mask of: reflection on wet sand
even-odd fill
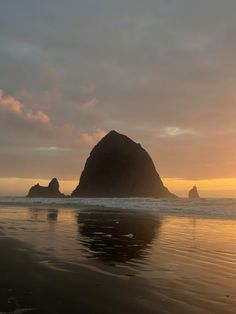
[[[235,279],[236,275],[236,219],[225,219],[187,216],[183,217],[165,214],[160,217],[160,213],[152,211],[94,208],[71,208],[39,207],[35,208],[17,207],[0,207],[1,252],[1,256],[0,305],[4,294],[8,295],[10,289],[19,287],[16,297],[20,298],[22,289],[31,290],[32,286],[37,287],[33,294],[40,296],[39,303],[43,301],[49,307],[53,304],[52,299],[41,299],[43,290],[47,296],[49,291],[45,289],[44,282],[49,287],[53,297],[58,299],[57,290],[58,286],[62,287],[66,306],[80,301],[81,292],[85,292],[88,302],[97,305],[99,313],[106,313],[102,307],[109,299],[113,304],[117,301],[115,308],[122,307],[121,313],[146,313],[147,308],[153,313],[162,308],[164,313],[235,313],[236,303]],[[46,272],[45,277],[39,282],[38,270],[41,275]],[[27,307],[33,301],[28,293]],[[0,312],[9,312],[1,308]],[[43,309],[38,313],[46,313]],[[95,313],[93,310],[84,312]],[[136,310],[130,310],[127,305]],[[96,291],[91,294],[93,287]],[[28,282],[24,279],[28,275]],[[103,286],[107,282],[107,289]],[[76,313],[73,309],[70,313]]]
[[[36,221],[40,218],[41,219],[46,217],[46,219],[49,223],[53,223],[57,222],[58,218],[58,209],[52,208],[47,209],[35,208],[29,208],[28,211],[30,220]]]
[[[41,209],[37,208],[28,208],[28,212],[29,218],[30,220],[34,221],[38,220],[38,218],[40,214],[42,211]]]
[[[48,209],[47,218],[48,222],[55,223],[57,222],[58,216],[58,209]]]
[[[161,225],[161,221],[157,215],[147,214],[141,214],[131,215],[118,212],[94,212],[90,211],[90,212],[81,211],[78,215],[79,234],[83,237],[82,242],[85,247],[89,249],[92,257],[108,263],[115,262],[125,262],[134,259],[143,259],[148,252],[148,249],[152,242],[157,236],[158,231]]]

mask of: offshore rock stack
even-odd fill
[[[147,152],[138,144],[125,135],[120,134],[115,131],[111,131],[95,146],[91,152],[89,157],[86,162],[84,169],[81,175],[79,184],[73,192],[71,196],[74,197],[148,197],[163,198],[176,197],[174,194],[170,193],[163,183],[155,168],[153,161]]]
[[[192,186],[194,187],[189,191],[189,199],[199,199],[200,197],[196,186]]]
[[[36,186],[31,187],[28,193],[27,197],[37,197],[52,198],[56,198],[65,197],[65,195],[60,192],[59,187],[59,183],[57,179],[58,178],[53,178],[50,182],[48,186],[41,186],[38,184],[34,185]]]

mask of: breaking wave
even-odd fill
[[[77,207],[82,208],[91,207],[96,207],[100,210],[108,208],[123,210],[131,210],[154,211],[162,214],[189,215],[208,216],[208,217],[236,219],[236,199],[207,199],[191,200],[182,198],[176,199],[165,199],[143,198],[52,198],[36,198],[14,197],[0,197],[0,205],[17,206],[38,206]]]

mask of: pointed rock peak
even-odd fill
[[[194,187],[189,191],[189,198],[194,199],[195,198],[196,199],[200,198],[198,191],[196,186],[192,186]]]
[[[106,145],[106,146],[111,145],[111,147],[117,146],[115,147],[117,147],[121,145],[126,145],[126,147],[129,143],[130,147],[132,145],[139,145],[136,143],[131,139],[127,136],[117,132],[118,131],[112,130],[104,136],[95,146],[94,149],[95,150],[99,147]]]
[[[106,134],[108,135],[106,136],[110,136],[121,135],[121,134],[114,130],[112,130]]]
[[[110,151],[109,152],[113,151],[114,152],[118,150],[122,150],[123,152],[133,150],[138,146],[135,142],[125,135],[119,133],[114,130],[112,130],[101,139],[95,146],[92,150],[90,154],[91,155],[100,153],[101,151],[106,152]]]
[[[131,140],[129,137],[114,130],[112,130],[106,134],[103,138],[103,139],[108,138],[113,138],[111,139],[118,138],[125,138]]]
[[[49,188],[55,190],[59,190],[59,183],[57,179],[58,178],[53,178],[50,182],[48,186]]]

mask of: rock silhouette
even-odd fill
[[[192,199],[196,199],[200,198],[198,191],[196,186],[192,186],[194,187],[189,191],[189,198]]]
[[[175,195],[169,192],[167,188],[163,185],[162,181],[155,168],[153,161],[149,155],[141,146],[142,145],[136,143],[126,136],[118,133],[115,131],[111,131],[95,146],[91,152],[89,157],[86,162],[84,169],[81,175],[79,184],[72,194],[72,197],[154,197],[158,198],[163,197],[175,197]]]
[[[41,186],[38,184],[30,188],[27,197],[42,197],[53,198],[64,197],[65,195],[60,192],[59,189],[59,183],[57,179],[55,178],[53,178],[50,182],[48,186]]]

